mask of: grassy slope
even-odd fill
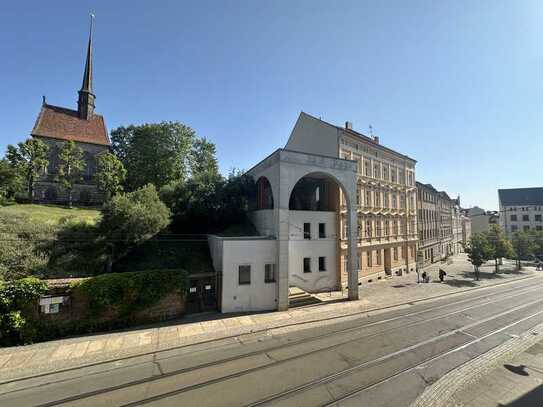
[[[62,218],[73,217],[78,220],[93,224],[99,219],[100,211],[94,209],[82,208],[68,208],[64,206],[29,204],[15,204],[3,207],[0,206],[0,215],[24,215],[28,216],[34,221],[51,225],[58,224]]]

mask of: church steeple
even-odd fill
[[[78,109],[79,117],[82,119],[89,120],[92,116],[94,112],[94,104],[95,96],[92,89],[93,70],[92,53],[92,43],[93,25],[94,15],[91,13],[90,29],[89,36],[86,59],[85,68],[81,90],[79,90]]]

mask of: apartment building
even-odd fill
[[[476,206],[465,210],[466,215],[469,217],[471,224],[471,233],[480,233],[485,232],[489,230],[491,225],[495,224],[499,224],[499,215],[497,211],[487,211],[482,208]]]
[[[378,137],[369,137],[353,129],[352,123],[346,121],[345,126],[337,126],[303,113],[302,112],[285,147],[289,149],[330,155],[355,162],[357,175],[356,199],[357,217],[356,229],[357,249],[357,268],[360,281],[364,281],[382,278],[387,275],[407,273],[416,270],[417,223],[415,173],[416,161],[381,144]],[[348,227],[345,196],[340,192],[340,207],[337,229],[340,233],[338,244],[338,260],[339,282],[345,286],[347,279],[347,245]],[[322,139],[327,141],[321,144]]]
[[[416,181],[417,191],[418,232],[419,243],[418,248],[420,257],[419,262],[423,267],[441,259],[442,255],[441,248],[441,234],[440,219],[441,213],[439,207],[439,202],[440,198],[439,193],[431,184],[424,184]]]
[[[471,221],[465,214],[460,205],[460,198],[451,199],[446,192],[437,190],[430,184],[417,183],[417,204],[418,236],[419,240],[418,249],[418,263],[423,267],[452,255],[462,252],[465,245],[471,235]]]
[[[532,230],[543,231],[543,188],[528,188],[502,189],[498,190],[499,200],[499,224],[510,238],[513,233],[519,231],[523,231],[527,232]]]
[[[285,147],[277,150],[246,172],[255,180],[257,191],[249,217],[259,235],[253,236],[209,236],[208,241],[213,264],[218,276],[218,302],[222,312],[258,311],[275,309],[282,310],[289,308],[289,287],[296,286],[308,292],[320,292],[348,287],[348,299],[359,299],[359,282],[382,278],[387,275],[416,271],[417,228],[415,173],[415,160],[381,145],[377,137],[368,137],[352,129],[352,125],[336,126],[301,112]]]

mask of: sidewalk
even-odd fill
[[[514,407],[539,407],[543,405],[543,338],[543,324],[539,324],[518,335],[509,335],[511,339],[456,368],[425,389],[424,393],[420,395],[411,407]]]
[[[0,349],[0,380],[7,380],[11,378],[142,354],[154,351],[220,339],[238,341],[237,335],[266,331],[273,329],[275,333],[334,323],[337,318],[360,318],[360,313],[370,312],[377,313],[394,306],[410,306],[413,302],[534,276],[533,268],[527,268],[521,272],[514,272],[511,265],[504,265],[502,274],[493,274],[493,265],[482,266],[481,281],[475,282],[471,274],[472,267],[466,260],[464,254],[455,258],[454,264],[443,267],[448,273],[445,283],[439,283],[437,276],[438,265],[431,270],[432,282],[425,284],[417,284],[417,275],[414,273],[360,286],[360,300],[350,302],[342,301],[346,293],[336,292],[316,295],[324,302],[317,305],[293,309],[283,312],[272,312],[247,315],[210,314],[174,321],[167,325],[147,327],[112,333],[107,333],[40,343],[32,345]]]
[[[543,403],[543,340],[541,340],[517,356],[503,361],[494,369],[487,373],[479,380],[456,392],[449,401],[449,405],[468,407],[496,407],[500,406],[517,407],[541,407]]]

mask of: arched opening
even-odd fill
[[[324,173],[310,173],[299,179],[291,190],[289,198],[289,219],[288,223],[289,231],[289,285],[298,287],[308,292],[320,292],[339,289],[344,281],[346,282],[348,269],[347,258],[349,239],[347,224],[349,210],[346,195],[342,193],[343,187],[337,179],[332,175]]]
[[[323,174],[312,174],[303,177],[297,182],[292,190],[289,201],[289,210],[316,211],[337,211],[339,200],[339,186],[335,180],[328,176]]]
[[[256,208],[257,210],[266,209],[274,209],[274,203],[273,194],[270,182],[266,177],[262,176],[257,181],[256,186],[257,184]]]

